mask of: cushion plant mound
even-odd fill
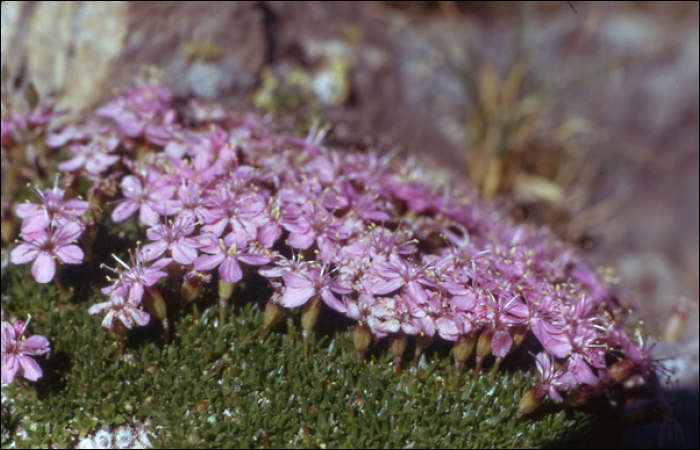
[[[29,136],[48,154],[68,155],[52,168],[64,171],[64,187],[37,189],[38,203],[20,205],[14,212],[22,221],[20,239],[9,257],[15,265],[3,278],[3,382],[3,437],[18,446],[66,445],[104,426],[116,431],[120,425],[148,421],[152,445],[200,447],[279,446],[344,447],[355,446],[483,447],[550,445],[551,440],[581,439],[592,417],[554,404],[576,407],[599,401],[637,372],[648,386],[658,387],[658,363],[649,357],[648,348],[628,335],[616,293],[566,245],[544,230],[514,224],[493,207],[479,200],[464,181],[436,180],[436,175],[370,150],[330,149],[322,144],[325,133],[312,130],[306,140],[276,132],[262,119],[194,100],[176,111],[168,88],[142,82],[97,110],[98,120],[44,132],[54,115],[49,107],[19,106],[3,120],[2,142],[10,161],[23,153]],[[36,362],[18,340],[27,327],[5,339],[5,329],[31,313],[33,330],[52,342],[39,382],[4,361]],[[2,171],[20,170],[21,163],[9,164]],[[11,210],[3,210],[3,222],[11,221]]]

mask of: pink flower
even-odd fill
[[[35,360],[30,357],[44,354],[50,351],[48,340],[44,337],[39,335],[32,336],[27,338],[27,326],[29,322],[17,321],[12,325],[8,322],[3,320],[1,326],[1,361],[2,365],[1,376],[3,383],[11,383],[14,379],[18,371],[26,380],[35,381],[42,376],[43,372]]]
[[[191,264],[197,256],[197,248],[201,245],[196,239],[187,237],[194,231],[195,224],[193,219],[189,217],[178,216],[175,220],[169,220],[167,224],[159,224],[154,226],[148,230],[147,235],[150,240],[154,242],[143,247],[143,252],[147,260],[152,260],[160,256],[167,250],[168,250],[174,261],[183,264]]]
[[[308,266],[306,270],[299,272],[286,271],[282,272],[282,276],[285,282],[286,288],[284,295],[279,303],[286,307],[294,307],[303,305],[311,298],[319,294],[324,302],[329,306],[337,311],[344,313],[347,309],[344,303],[337,299],[332,291],[344,294],[352,292],[340,284],[333,281],[326,270],[327,266]]]
[[[93,305],[88,312],[92,315],[107,311],[107,314],[103,320],[102,326],[108,329],[113,328],[115,320],[119,320],[125,327],[131,329],[134,323],[141,326],[148,324],[150,318],[149,314],[137,308],[138,302],[134,302],[133,299],[126,301],[123,296],[116,293],[110,297],[109,301]]]
[[[89,203],[85,201],[77,199],[73,199],[65,202],[63,201],[65,191],[57,187],[58,179],[56,177],[56,185],[51,189],[46,189],[43,191],[37,191],[41,202],[40,204],[26,203],[18,205],[16,210],[17,216],[23,219],[22,229],[22,233],[27,234],[46,229],[49,225],[60,226],[70,222],[75,222],[76,218],[83,216],[89,207]]]
[[[35,259],[31,272],[37,282],[42,283],[47,283],[53,279],[56,269],[56,260],[68,264],[80,264],[84,256],[83,252],[78,246],[73,244],[81,233],[81,228],[78,223],[70,221],[59,227],[51,227],[48,231],[42,230],[22,237],[27,241],[20,243],[11,253],[11,261],[15,264],[24,264]]]
[[[435,284],[429,279],[424,267],[417,267],[402,257],[396,254],[391,254],[388,262],[380,262],[375,265],[377,276],[382,280],[375,283],[372,287],[372,293],[381,295],[389,293],[405,285],[407,294],[416,303],[423,303],[427,300],[428,295],[423,286],[434,286]]]
[[[558,391],[570,391],[576,386],[577,382],[574,375],[564,370],[556,370],[552,357],[544,352],[542,352],[536,356],[536,362],[537,370],[541,373],[541,378],[536,386],[536,397],[541,398],[547,393],[553,401],[560,402],[563,400]]]
[[[137,210],[140,210],[139,221],[151,225],[156,225],[158,222],[158,214],[165,212],[173,207],[173,203],[171,199],[175,189],[168,185],[158,172],[154,170],[148,170],[144,177],[138,177],[134,175],[127,175],[121,182],[122,192],[125,198],[112,212],[112,219],[117,223],[126,219]]]
[[[114,142],[94,142],[87,144],[74,144],[69,147],[74,157],[58,164],[57,168],[62,171],[75,171],[82,167],[89,173],[95,175],[102,173],[119,160],[119,156],[108,153],[115,148],[118,141]]]
[[[166,111],[170,103],[171,95],[169,89],[159,86],[143,85],[131,89],[125,94],[106,104],[97,110],[97,116],[112,118],[116,122],[120,132],[130,137],[136,137],[142,134],[146,126],[156,119],[157,115]]]
[[[145,288],[151,287],[162,278],[168,275],[160,270],[171,263],[173,259],[167,258],[163,258],[154,262],[151,266],[146,266],[147,261],[143,251],[136,249],[136,260],[130,251],[132,267],[130,267],[115,255],[112,255],[115,260],[123,266],[126,270],[119,270],[103,265],[119,275],[119,277],[114,284],[101,290],[103,294],[113,296],[125,296],[127,289],[128,291],[127,301],[137,304],[141,301]]]
[[[238,260],[251,265],[261,265],[269,263],[271,260],[270,256],[265,254],[247,253],[249,241],[245,240],[233,233],[229,233],[225,238],[216,240],[209,238],[209,243],[201,248],[202,251],[211,255],[207,256],[200,256],[194,260],[195,269],[202,271],[211,270],[219,266],[219,273],[222,279],[227,282],[236,283],[242,279],[242,271]]]

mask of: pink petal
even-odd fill
[[[157,270],[153,270],[152,268],[146,270],[144,274],[140,277],[146,286],[151,286],[158,282],[162,278],[167,276],[166,272],[162,272]]]
[[[574,355],[570,361],[568,368],[569,372],[573,374],[578,383],[585,384],[592,386],[596,386],[599,384],[599,380],[592,371],[590,367],[580,355]]]
[[[268,255],[260,254],[243,254],[238,256],[238,259],[250,265],[263,265],[269,263],[271,260]]]
[[[511,336],[507,331],[503,330],[497,330],[493,336],[491,345],[492,349],[492,354],[497,357],[505,357],[508,353],[513,343],[513,340]]]
[[[29,234],[44,230],[48,227],[51,222],[48,214],[44,211],[38,211],[32,216],[30,216],[24,219],[21,229],[22,233],[26,235]]]
[[[40,212],[43,214],[43,209],[39,209],[39,205],[31,203],[22,203],[17,206],[16,211],[16,215],[21,218],[25,218],[36,215]]]
[[[136,323],[141,326],[147,325],[148,324],[150,320],[150,316],[147,312],[143,311],[140,310],[136,308],[132,308],[131,311],[131,315]]]
[[[122,190],[125,196],[131,198],[140,196],[143,191],[143,186],[139,178],[133,175],[125,176],[121,183]]]
[[[313,287],[298,289],[287,287],[287,288],[280,302],[284,306],[289,308],[294,307],[300,306],[306,303],[316,292]]]
[[[39,251],[34,245],[24,243],[17,246],[11,253],[11,262],[14,264],[24,264],[36,258]]]
[[[14,354],[8,354],[3,358],[2,362],[1,371],[1,375],[2,383],[8,384],[13,382],[15,375],[19,368],[19,362]]]
[[[41,252],[38,255],[32,267],[31,272],[35,279],[39,283],[47,283],[51,281],[55,275],[56,267],[55,261],[49,253]]]
[[[316,238],[315,234],[310,231],[305,233],[291,233],[287,241],[289,245],[295,248],[302,249],[308,249],[312,245]]]
[[[321,296],[324,302],[329,306],[335,310],[339,312],[344,313],[347,311],[347,307],[339,300],[335,296],[330,290],[326,289],[321,291]]]
[[[387,294],[396,290],[400,288],[404,283],[403,279],[397,277],[387,281],[382,281],[374,284],[371,288],[373,294],[378,295],[382,295]]]
[[[295,272],[286,271],[281,274],[287,286],[294,289],[302,289],[313,288],[313,282],[309,278],[305,276]]]
[[[224,254],[219,253],[219,254],[208,256],[200,256],[194,260],[195,269],[199,271],[206,271],[211,270],[217,267],[225,258]]]
[[[173,260],[181,264],[190,264],[197,256],[197,250],[191,246],[179,243],[176,243],[171,246],[171,252]]]
[[[55,252],[55,254],[59,261],[68,264],[80,264],[84,258],[84,254],[82,250],[76,245],[69,245],[58,248]]]
[[[258,231],[258,238],[262,245],[266,248],[271,248],[279,238],[281,235],[281,227],[277,223],[270,221],[261,226]]]
[[[25,344],[24,351],[26,354],[37,355],[43,354],[50,351],[49,346],[50,345],[48,339],[43,336],[38,335],[34,335],[26,339]]]
[[[219,269],[219,273],[224,281],[234,283],[239,282],[242,278],[242,271],[236,259],[228,257],[224,259]]]
[[[139,209],[139,205],[136,201],[130,200],[126,200],[119,204],[112,212],[111,217],[114,222],[120,222],[126,219]]]
[[[62,162],[57,165],[58,170],[68,172],[76,170],[80,168],[84,164],[86,159],[85,155],[78,155],[73,158]]]
[[[27,356],[19,358],[21,367],[20,372],[23,376],[25,378],[31,381],[35,381],[42,376],[43,372],[42,370],[36,361],[30,357]]]
[[[141,251],[144,256],[146,261],[150,261],[162,255],[166,251],[167,247],[167,243],[163,240],[159,240],[159,241],[148,244],[143,247]],[[149,232],[148,235],[149,239],[153,239],[154,232]]]

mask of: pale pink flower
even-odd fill
[[[31,272],[37,282],[42,283],[47,283],[53,279],[56,271],[56,260],[68,264],[80,264],[84,256],[83,252],[78,246],[73,244],[82,231],[78,223],[71,221],[61,226],[38,231],[28,235],[24,235],[25,242],[20,243],[11,253],[11,262],[15,264],[24,264],[34,260]]]
[[[1,326],[1,362],[2,366],[1,373],[2,383],[12,383],[18,371],[26,380],[35,381],[42,376],[43,372],[35,360],[30,357],[44,354],[50,351],[49,342],[45,337],[38,335],[28,337],[27,326],[29,322],[17,321],[12,325],[8,322],[3,320]]]

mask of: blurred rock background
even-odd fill
[[[387,150],[395,148],[448,176],[468,176],[485,196],[492,197],[516,217],[549,226],[563,238],[581,247],[591,264],[610,268],[605,274],[618,281],[627,302],[645,322],[645,330],[665,338],[655,351],[677,371],[681,419],[686,422],[686,442],[671,446],[697,448],[698,395],[699,139],[699,42],[697,2],[533,2],[385,2],[369,4],[293,2],[56,2],[2,1],[2,68],[16,85],[31,82],[42,96],[55,95],[59,105],[73,110],[64,120],[83,115],[139,76],[157,70],[182,101],[195,94],[232,106],[254,108],[270,115],[280,127],[302,132],[315,120],[333,125],[329,142],[362,147],[369,142]],[[627,430],[626,444],[635,448],[655,444],[654,426]]]

